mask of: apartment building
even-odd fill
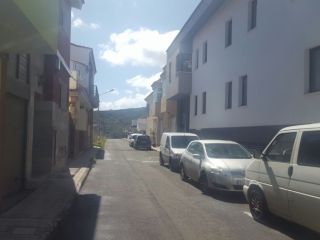
[[[159,79],[152,84],[152,88],[153,92],[148,95],[145,99],[147,103],[148,115],[146,127],[146,134],[150,136],[153,145],[158,145],[160,141],[161,134],[160,129],[160,124],[159,120],[160,114],[161,104],[162,86],[161,79]]]
[[[53,1],[49,0],[19,1],[3,0],[0,4],[0,22],[5,23],[10,23],[10,26],[5,24],[0,26],[1,37],[0,42],[1,70],[1,81],[0,124],[1,132],[0,141],[1,145],[0,156],[0,209],[2,200],[18,192],[27,186],[30,186],[42,180],[50,174],[64,168],[68,156],[67,152],[68,146],[68,91],[70,70],[69,68],[70,48],[71,16],[71,7],[81,8],[84,0],[61,0]]]
[[[169,82],[167,79],[167,66],[165,66],[162,72],[160,77],[162,86],[161,85],[162,90],[161,105],[159,117],[159,123],[160,135],[164,132],[176,131],[177,125],[176,121],[177,109],[177,105],[176,101],[167,99],[167,93],[169,89]]]
[[[93,110],[99,106],[99,97],[97,88],[94,84],[94,76],[96,73],[96,68],[94,56],[92,48],[87,47],[74,44],[71,44],[71,54],[70,63],[71,75],[69,85],[69,111],[70,115],[69,130],[69,157],[73,158],[77,156],[82,152],[87,150],[92,146],[93,138]]]
[[[247,0],[243,1],[203,0],[190,17],[168,50],[168,60],[167,64],[171,64],[171,71],[176,68],[180,54],[192,53],[192,84],[187,84],[189,80],[179,78],[178,71],[171,72],[171,86],[176,95],[187,95],[190,100],[189,128],[204,138],[214,138],[235,140],[253,148],[262,148],[270,139],[278,129],[288,125],[320,122],[320,112],[316,110],[320,99],[320,34],[318,30],[320,1],[293,1],[287,0],[279,1]],[[188,85],[188,90],[183,90],[182,86]],[[169,94],[169,98],[174,99],[173,94]]]

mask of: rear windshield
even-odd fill
[[[222,158],[227,159],[225,158],[236,159],[245,159],[252,158],[249,152],[239,145],[237,144],[224,144],[220,143],[222,144],[205,144],[206,151],[209,158]]]
[[[187,147],[191,141],[198,140],[198,137],[196,136],[172,136],[171,139],[171,147],[174,148],[178,148],[183,149]]]
[[[150,141],[150,137],[148,136],[139,136],[137,140],[137,141],[141,142],[145,142],[149,143]]]

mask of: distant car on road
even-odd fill
[[[142,149],[151,150],[151,140],[149,136],[145,135],[138,135],[136,138],[135,143],[134,141],[133,147],[136,149]]]
[[[231,191],[242,191],[244,183],[245,169],[253,160],[252,156],[246,149],[236,142],[217,140],[200,140],[191,142],[185,152],[182,154],[180,162],[180,173],[182,181],[189,178],[200,183],[201,190],[205,193],[208,193],[209,189],[217,189]]]
[[[259,159],[254,160],[247,168],[244,189],[244,193],[249,203],[250,210],[254,219],[258,221],[262,221],[271,213],[302,225],[315,231],[320,233],[320,123],[288,127],[280,130],[265,149]]]
[[[132,148],[137,137],[142,135],[144,134],[136,133],[132,133],[134,134],[130,134],[128,137],[129,144],[130,148],[131,146]]]
[[[160,165],[168,164],[169,168],[173,171],[177,170],[179,168],[179,164],[181,155],[184,151],[190,142],[194,140],[198,140],[199,138],[196,134],[188,133],[181,133],[172,132],[168,133],[163,133],[161,138],[160,147],[160,155],[159,157]]]

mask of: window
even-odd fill
[[[197,49],[196,52],[196,57],[195,55],[196,59],[195,64],[195,68],[198,69],[199,65],[199,49]]]
[[[194,108],[194,115],[197,115],[198,99],[198,98],[196,95],[195,98],[194,105],[195,103]]]
[[[232,43],[232,20],[230,20],[226,22],[225,29],[225,47],[227,47],[231,45]]]
[[[15,73],[16,79],[18,79],[26,83],[29,83],[30,77],[30,55],[28,54],[16,54],[15,59]]]
[[[205,159],[203,158],[205,157],[204,150],[201,143],[196,142],[194,147],[194,151],[193,154],[197,154],[200,155],[201,159]],[[197,160],[196,158],[195,160]]]
[[[172,78],[171,80],[172,76],[172,64],[170,61],[169,66],[169,80],[170,84],[171,82]]]
[[[292,152],[294,143],[296,137],[296,133],[284,133],[286,134],[281,134],[276,137],[276,138],[269,147],[265,155],[265,158],[269,161],[281,162],[288,163],[290,162]]]
[[[207,42],[208,41],[204,42],[203,47],[203,56],[202,54],[203,58],[202,61],[203,59],[203,64],[207,62],[207,52],[208,48],[207,50],[208,46]]]
[[[320,46],[310,50],[310,76],[309,91],[312,92],[320,91]]]
[[[299,151],[298,160],[298,164],[300,165],[311,166],[320,167],[320,131],[312,131],[308,132],[304,132],[302,136]]]
[[[199,139],[195,136],[172,136],[171,139],[171,144],[172,148],[184,149],[187,148],[187,147],[191,141],[197,140]]]
[[[203,92],[202,97],[202,114],[206,114],[206,92]]]
[[[168,136],[166,140],[165,148],[168,148],[169,150],[170,146],[170,137]]]
[[[225,96],[225,108],[227,109],[231,109],[232,107],[232,82],[228,82],[226,83]]]
[[[187,151],[193,154],[195,153],[196,149],[196,143],[191,143],[187,149]]]
[[[250,0],[249,3],[249,8],[248,25],[248,29],[249,31],[255,28],[257,23],[257,0]]]
[[[247,104],[247,77],[246,75],[241,77],[240,76],[239,85],[239,106],[246,106]]]

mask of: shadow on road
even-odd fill
[[[53,239],[58,240],[93,240],[95,236],[95,233],[99,210],[101,201],[101,197],[95,194],[89,194],[85,195],[78,195],[76,199],[72,208],[71,209],[69,214],[64,221],[60,223],[53,238]]]
[[[208,195],[217,200],[226,202],[230,203],[243,204],[247,203],[247,202],[245,198],[243,193],[241,192],[230,192],[215,190],[214,190],[210,192],[210,194]]]
[[[231,192],[219,190],[211,190],[209,194],[206,194],[206,195],[215,199],[216,200],[230,203],[239,204],[244,204],[247,202],[242,192]],[[189,179],[186,181],[194,187],[199,189],[199,183],[196,182]]]
[[[320,234],[319,234],[299,225],[288,221],[273,215],[271,215],[268,220],[267,220],[261,224],[280,232],[285,235],[295,240],[319,240],[320,238]]]

